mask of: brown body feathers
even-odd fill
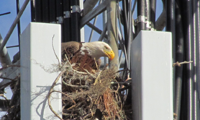
[[[61,48],[62,54],[62,62],[66,62],[66,61],[68,57],[69,62],[71,63],[73,68],[78,71],[86,72],[87,71],[91,73],[95,73],[98,69],[100,64],[100,59],[96,60],[90,55],[89,56],[89,51],[86,49],[81,49],[83,43],[72,41],[73,42],[68,42],[62,43],[62,50]]]

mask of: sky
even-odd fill
[[[2,16],[0,16],[0,33],[3,39],[4,39],[12,24],[17,15],[16,8],[16,1],[14,0],[0,0],[0,14],[8,12],[12,12],[10,14]],[[30,4],[30,2],[22,15],[20,19],[21,27],[21,31],[22,33],[31,21]],[[18,44],[18,40],[17,33],[18,35],[17,28],[16,26],[8,41],[6,45],[7,46],[19,45]],[[158,17],[162,12],[163,7],[162,2],[161,0],[157,0],[156,6],[157,4],[156,11],[156,20]],[[8,48],[8,52],[11,59],[12,60],[14,55],[19,51],[19,48],[17,47],[13,48]],[[102,30],[103,28],[102,14],[100,14],[97,19],[96,26],[100,29]],[[91,27],[90,29],[87,25],[84,27],[85,31],[85,41],[88,41],[90,35]],[[92,39],[92,41],[97,41],[100,35],[94,31]],[[12,94],[9,88],[6,89],[7,94],[6,95],[8,99],[10,99],[12,95]],[[22,6],[25,0],[19,0],[20,4],[20,6]],[[135,11],[133,17],[135,20],[137,11]],[[4,113],[0,112],[0,118],[2,114]],[[90,22],[93,23],[93,20]],[[120,5],[121,7],[121,2]]]

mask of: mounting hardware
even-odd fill
[[[64,18],[70,18],[70,11],[64,11]]]
[[[147,17],[145,16],[140,16],[142,15],[138,16],[138,18],[133,22],[135,22],[135,26],[138,26],[136,25],[140,22],[146,23],[146,27],[148,30],[155,31],[155,30],[156,29],[152,28],[151,23],[151,21],[147,21]]]
[[[61,24],[62,22],[63,24],[63,17],[62,16],[55,18],[57,19],[57,23]]]
[[[80,8],[81,7],[77,5],[73,5],[72,7],[71,5],[71,10],[72,8],[71,13],[79,12],[78,13],[82,12],[81,11]]]

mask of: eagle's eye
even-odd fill
[[[108,50],[109,48],[106,46],[103,47]]]

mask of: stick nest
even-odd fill
[[[94,74],[78,72],[79,71],[70,70],[66,70],[66,71],[62,76],[63,80],[62,89],[63,95],[62,93],[63,115],[63,119],[67,120],[70,119],[79,119],[88,120],[95,119],[95,118],[108,120],[121,119],[126,119],[126,116],[122,108],[122,103],[120,93],[119,95],[118,90],[120,86],[118,85],[113,86],[112,84],[113,82],[117,83],[116,77],[117,79],[118,75],[114,69],[110,68],[111,69],[105,69]]]
[[[49,101],[50,101],[51,95],[53,91],[55,85],[60,77],[62,77],[62,91],[56,91],[61,93],[62,93],[62,118],[60,118],[56,112],[53,109],[50,102],[49,102],[49,106],[52,111],[57,117],[61,119],[68,120],[90,120],[98,118],[99,120],[103,119],[104,120],[112,120],[116,119],[121,120],[127,120],[127,112],[123,109],[126,109],[123,104],[125,100],[124,99],[126,94],[119,90],[122,86],[117,83],[123,81],[123,80],[118,77],[118,73],[112,68],[100,70],[96,73],[92,74],[88,72],[82,72],[74,70],[69,62],[65,62],[60,68],[59,66],[59,71],[61,71],[59,75],[55,80],[47,96]],[[20,81],[19,79],[15,81],[15,90],[12,98],[10,104],[7,114],[1,118],[4,119],[15,118],[15,120],[18,120],[20,117]],[[16,100],[18,102],[12,102]]]

